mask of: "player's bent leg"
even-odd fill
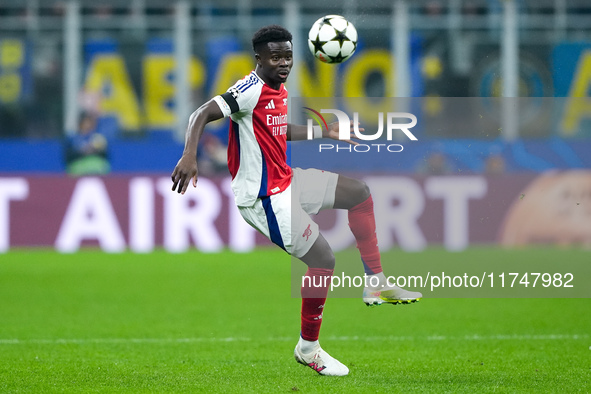
[[[334,208],[348,210],[348,216],[349,226],[356,240],[357,247],[360,253],[366,275],[374,275],[382,272],[381,258],[377,242],[376,227],[373,199],[366,184],[357,180],[339,175],[337,186],[335,193],[335,201]]]
[[[388,303],[396,305],[400,303],[405,304],[416,302],[422,297],[421,293],[406,290],[388,283],[382,269],[380,252],[377,244],[377,240],[373,200],[369,189],[365,183],[354,179],[339,175],[335,196],[334,208],[348,210],[349,226],[356,240],[366,274],[376,282],[375,287],[365,287],[363,294],[363,301],[370,306]]]
[[[321,375],[334,376],[342,376],[348,374],[348,368],[325,352],[320,346],[318,341],[325,303],[335,263],[335,257],[328,243],[322,235],[318,234],[317,238],[308,252],[299,258],[308,265],[308,269],[302,281],[301,293],[302,297],[301,322],[301,331],[299,340],[294,351],[296,361],[311,368]]]

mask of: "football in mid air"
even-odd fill
[[[358,35],[356,30],[352,23],[343,17],[338,15],[328,15],[318,19],[310,29],[308,37],[308,46],[313,55],[320,60],[326,63],[339,63],[343,62],[352,56],[356,50]]]

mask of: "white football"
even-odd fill
[[[318,19],[310,29],[308,37],[308,45],[311,52],[318,59],[326,63],[339,63],[343,62],[352,56],[356,50],[358,35],[356,30],[352,23],[343,17],[338,15],[328,15]]]

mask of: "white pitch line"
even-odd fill
[[[202,338],[91,338],[67,339],[63,338],[57,339],[0,339],[0,344],[97,344],[140,343],[182,343],[205,342],[229,342],[250,341],[250,338],[233,337],[219,338],[207,338]]]
[[[570,335],[562,334],[547,334],[541,335],[519,334],[508,334],[486,335],[470,334],[472,335],[458,336],[432,335],[430,336],[334,336],[322,338],[327,341],[352,341],[371,342],[376,341],[389,342],[416,341],[420,340],[435,341],[470,341],[515,340],[519,341],[536,340],[582,340],[589,339],[589,334],[574,334]],[[235,342],[247,342],[260,340],[260,338],[234,337],[210,338],[212,337],[195,337],[193,338],[80,338],[76,339],[72,338],[48,339],[0,339],[0,345],[39,344],[49,344],[53,345],[66,344],[132,344],[136,343],[140,344],[149,343],[159,344],[164,343],[212,343]],[[265,339],[271,342],[290,342],[298,339],[291,337],[277,337]]]

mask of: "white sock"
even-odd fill
[[[318,340],[314,341],[310,341],[304,340],[300,335],[299,342],[299,346],[302,352],[302,353],[307,354],[313,352],[319,345],[319,344]]]

